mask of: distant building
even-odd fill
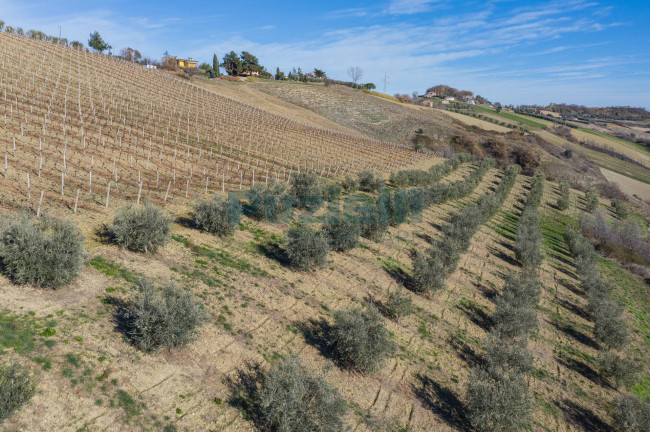
[[[238,75],[244,77],[255,76],[260,76],[260,72],[258,71],[251,71],[249,72],[243,72]]]
[[[471,105],[475,105],[475,101],[473,99],[469,99],[468,101],[467,99],[467,103]]]
[[[155,65],[150,64],[146,64],[145,66],[144,64],[145,68],[150,69],[157,69],[157,66]]]
[[[420,101],[420,105],[432,108],[434,107],[434,102],[430,100],[426,100],[421,102]]]
[[[435,92],[433,91],[429,91],[423,95],[422,95],[418,97],[429,98],[433,98],[438,97],[438,94]]]
[[[198,61],[194,60],[190,57],[187,59],[179,59],[179,58],[175,56],[174,58],[176,61],[176,65],[181,68],[197,68]]]
[[[451,96],[447,96],[449,97],[445,97],[445,101],[454,101],[456,100],[455,97]]]

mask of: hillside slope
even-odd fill
[[[515,177],[491,219],[476,228],[442,290],[425,295],[413,289],[413,257],[451,232],[445,228],[457,213],[495,190],[505,177],[504,171],[491,167],[461,198],[445,197],[402,225],[390,226],[379,241],[364,238],[349,252],[330,252],[323,268],[300,272],[288,265],[286,231],[298,219],[319,230],[330,206],[315,213],[299,210],[289,224],[243,217],[233,236],[219,237],[200,231],[194,223],[192,203],[225,190],[240,191],[273,177],[286,182],[299,168],[335,179],[370,167],[384,172],[405,167],[425,169],[444,160],[419,154],[397,144],[411,128],[427,126],[443,137],[457,128],[448,118],[345,89],[263,83],[253,84],[190,83],[113,59],[0,33],[0,105],[0,142],[4,143],[8,170],[0,182],[0,214],[11,218],[24,209],[33,216],[37,208],[73,222],[84,234],[87,257],[79,278],[56,291],[13,284],[4,270],[0,278],[0,363],[20,363],[35,378],[38,391],[32,399],[0,426],[7,431],[262,431],[249,400],[241,396],[257,369],[264,370],[295,353],[311,371],[317,371],[344,396],[349,408],[344,421],[356,432],[469,431],[467,385],[471,370],[485,363],[485,341],[494,324],[496,303],[509,273],[521,270],[514,251],[515,235],[532,180],[520,174]],[[596,340],[587,298],[563,235],[565,226],[576,226],[579,212],[585,210],[585,194],[571,189],[566,211],[557,209],[558,185],[547,181],[540,205],[543,259],[540,269],[541,299],[535,310],[540,329],[526,340],[534,365],[524,378],[531,400],[530,431],[612,431],[611,401],[623,391],[650,398],[650,298],[645,281],[613,261],[600,259],[601,274],[611,280],[631,337],[627,353],[638,360],[638,376],[628,388],[617,389],[597,372],[597,356],[602,344]],[[172,281],[201,302],[208,318],[193,341],[182,347],[147,353],[137,348],[124,326],[124,309],[138,293],[136,283],[144,277],[160,285]],[[329,340],[336,311],[376,304],[382,311],[395,289],[413,299],[413,313],[398,320],[381,317],[398,349],[377,372],[364,374],[346,368],[336,358]],[[137,253],[118,247],[106,232],[118,208],[139,198],[155,201],[173,216],[170,239],[155,253]],[[437,181],[454,185],[477,172],[477,161],[466,161]],[[347,205],[379,201],[378,193],[343,194]],[[278,94],[283,87],[297,103],[307,97],[298,109]],[[599,204],[609,222],[617,223],[610,206]],[[384,134],[380,142],[363,134]]]
[[[145,198],[155,202],[190,199],[218,191],[237,190],[249,187],[256,181],[286,180],[297,170],[313,172],[325,177],[340,177],[367,169],[386,172],[417,162],[423,156],[401,146],[343,131],[339,127],[330,129],[281,116],[206,90],[186,81],[115,58],[80,51],[6,33],[0,33],[0,51],[3,62],[0,78],[1,109],[0,116],[0,147],[5,148],[4,196],[0,198],[5,206],[36,207],[32,200],[44,193],[50,206],[77,207],[101,211],[112,183],[111,200]],[[12,189],[19,193],[6,195]]]

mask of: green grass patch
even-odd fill
[[[118,406],[122,408],[125,412],[128,417],[140,415],[141,409],[138,403],[125,391],[120,389],[116,393],[117,402]]]
[[[15,316],[0,313],[0,355],[4,349],[12,349],[16,352],[22,354],[34,350],[35,346],[36,327],[33,319],[20,318]]]
[[[217,270],[224,267],[230,268],[258,277],[268,276],[267,272],[251,264],[245,260],[237,257],[225,250],[217,250],[206,245],[198,245],[181,235],[172,235],[172,238],[176,241],[182,244],[192,251],[192,253],[199,257],[209,259],[218,266]],[[201,260],[202,262],[206,262],[205,260]]]
[[[582,127],[578,127],[577,129],[584,132],[620,143],[625,145],[632,146],[638,149],[643,151],[650,152],[650,148],[638,143],[620,138],[612,135],[607,134],[591,129]]]
[[[137,282],[139,278],[137,277],[135,273],[110,260],[108,260],[100,256],[96,256],[91,259],[90,264],[92,266],[103,274],[112,277],[125,279],[128,282],[133,283]]]

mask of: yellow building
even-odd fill
[[[198,63],[197,61],[192,59],[191,57],[187,59],[179,59],[178,57],[174,57],[176,61],[177,66],[183,68],[196,68]]]

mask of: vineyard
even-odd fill
[[[618,200],[608,206],[592,188],[585,193],[537,174],[525,177],[520,167],[460,152],[446,159],[414,152],[394,136],[414,127],[425,115],[411,108],[400,126],[399,105],[364,94],[346,88],[323,92],[322,121],[312,112],[293,120],[288,103],[306,94],[316,100],[324,87],[291,85],[281,98],[282,83],[253,83],[253,87],[278,96],[287,106],[268,98],[260,109],[243,101],[253,91],[238,84],[199,84],[117,59],[0,32],[0,138],[5,150],[0,186],[0,259],[2,263],[0,282],[0,397],[14,384],[13,404],[0,405],[0,429],[38,431],[337,431],[376,432],[473,431],[626,431],[624,421],[637,418],[642,428],[650,391],[650,300],[645,279],[613,259],[603,259],[580,228],[586,212],[602,242],[626,248],[633,242],[611,240],[615,233],[634,231],[638,208]],[[458,124],[436,123],[434,114],[426,118],[441,136],[453,133]],[[386,116],[375,129],[364,123],[363,116]],[[648,256],[645,238],[637,239],[638,259]],[[347,205],[361,215],[357,220],[342,214]],[[385,141],[363,134],[366,126]],[[341,94],[347,106],[336,115]]]
[[[111,206],[111,200],[123,200],[160,202],[189,200],[216,193],[250,188],[256,182],[289,181],[292,173],[308,171],[330,179],[363,170],[390,171],[417,162],[419,155],[405,148],[356,135],[316,128],[278,116],[205,90],[190,83],[120,60],[0,32],[0,52],[2,56],[0,132],[0,146],[5,150],[2,172],[5,190],[18,192],[0,197],[4,206],[35,208],[45,201],[49,206],[96,211]]]

